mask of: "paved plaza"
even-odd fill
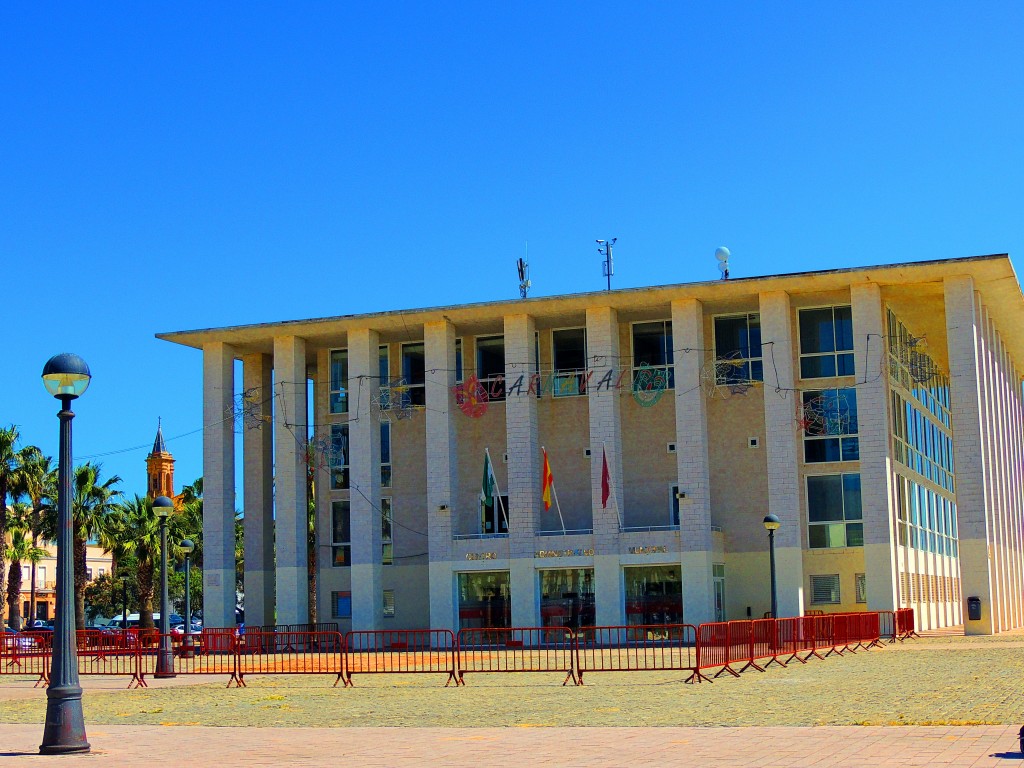
[[[85,714],[92,755],[48,759],[37,755],[45,708],[44,693],[27,678],[0,676],[0,757],[4,765],[96,762],[108,765],[140,765],[140,744],[146,765],[332,765],[342,761],[351,765],[597,766],[668,765],[707,766],[927,766],[1024,766],[1016,732],[1024,722],[1024,633],[968,638],[948,632],[876,650],[749,674],[697,686],[685,685],[679,673],[613,673],[589,675],[585,687],[562,687],[560,675],[517,674],[468,675],[466,688],[443,688],[443,675],[357,676],[355,689],[332,688],[330,676],[249,677],[247,689],[225,689],[226,677],[151,681],[148,689],[126,691],[127,678],[83,677]]]

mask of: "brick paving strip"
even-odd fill
[[[115,766],[237,766],[356,765],[368,768],[434,765],[515,766],[551,765],[564,768],[644,765],[665,766],[758,766],[762,768],[798,768],[804,766],[899,767],[932,766],[1024,766],[1024,757],[1017,750],[1017,726],[877,727],[620,728],[269,728],[125,726],[97,726],[90,729],[91,755],[48,757],[36,755],[41,725],[0,725],[0,760],[5,766],[92,765]]]

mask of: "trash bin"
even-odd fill
[[[972,596],[967,598],[968,614],[968,619],[972,621],[980,621],[982,617],[981,610],[981,598],[974,596]]]

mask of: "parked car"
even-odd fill
[[[36,639],[28,634],[21,633],[9,627],[5,627],[5,631],[2,637],[2,641],[4,650],[9,650],[30,651],[36,649],[39,645]]]

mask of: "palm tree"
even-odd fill
[[[75,468],[73,482],[72,516],[73,521],[74,584],[76,625],[78,629],[85,629],[85,593],[87,558],[87,544],[90,539],[97,538],[105,528],[104,522],[114,503],[114,499],[122,493],[114,487],[122,479],[116,475],[100,483],[101,465],[88,463]]]
[[[7,502],[9,493],[16,480],[16,474],[18,467],[16,445],[19,439],[18,428],[14,425],[4,428],[0,428],[0,543],[6,541],[6,534]],[[4,563],[5,559],[4,548],[0,545],[0,595],[4,592]],[[0,624],[2,624],[2,606],[0,606]]]
[[[152,498],[136,496],[132,499],[113,505],[104,521],[101,536],[103,545],[121,561],[132,555],[138,563],[137,585],[140,608],[140,628],[154,628],[153,613],[154,575],[155,565],[160,555],[160,529],[159,520],[153,509]]]
[[[37,548],[39,537],[44,531],[44,514],[55,503],[57,490],[57,470],[51,466],[51,459],[43,454],[36,446],[27,446],[19,452],[18,459],[20,466],[19,483],[28,499],[31,507],[28,521],[32,539],[32,546]],[[29,618],[36,618],[37,560],[31,560],[30,606]]]
[[[12,628],[20,631],[22,622],[20,599],[22,583],[22,562],[27,561],[34,564],[47,555],[46,551],[34,545],[28,537],[29,530],[28,523],[31,508],[26,504],[19,502],[11,506],[8,522],[9,544],[5,547],[4,554],[10,561],[10,566],[6,598],[9,611],[9,623]]]

